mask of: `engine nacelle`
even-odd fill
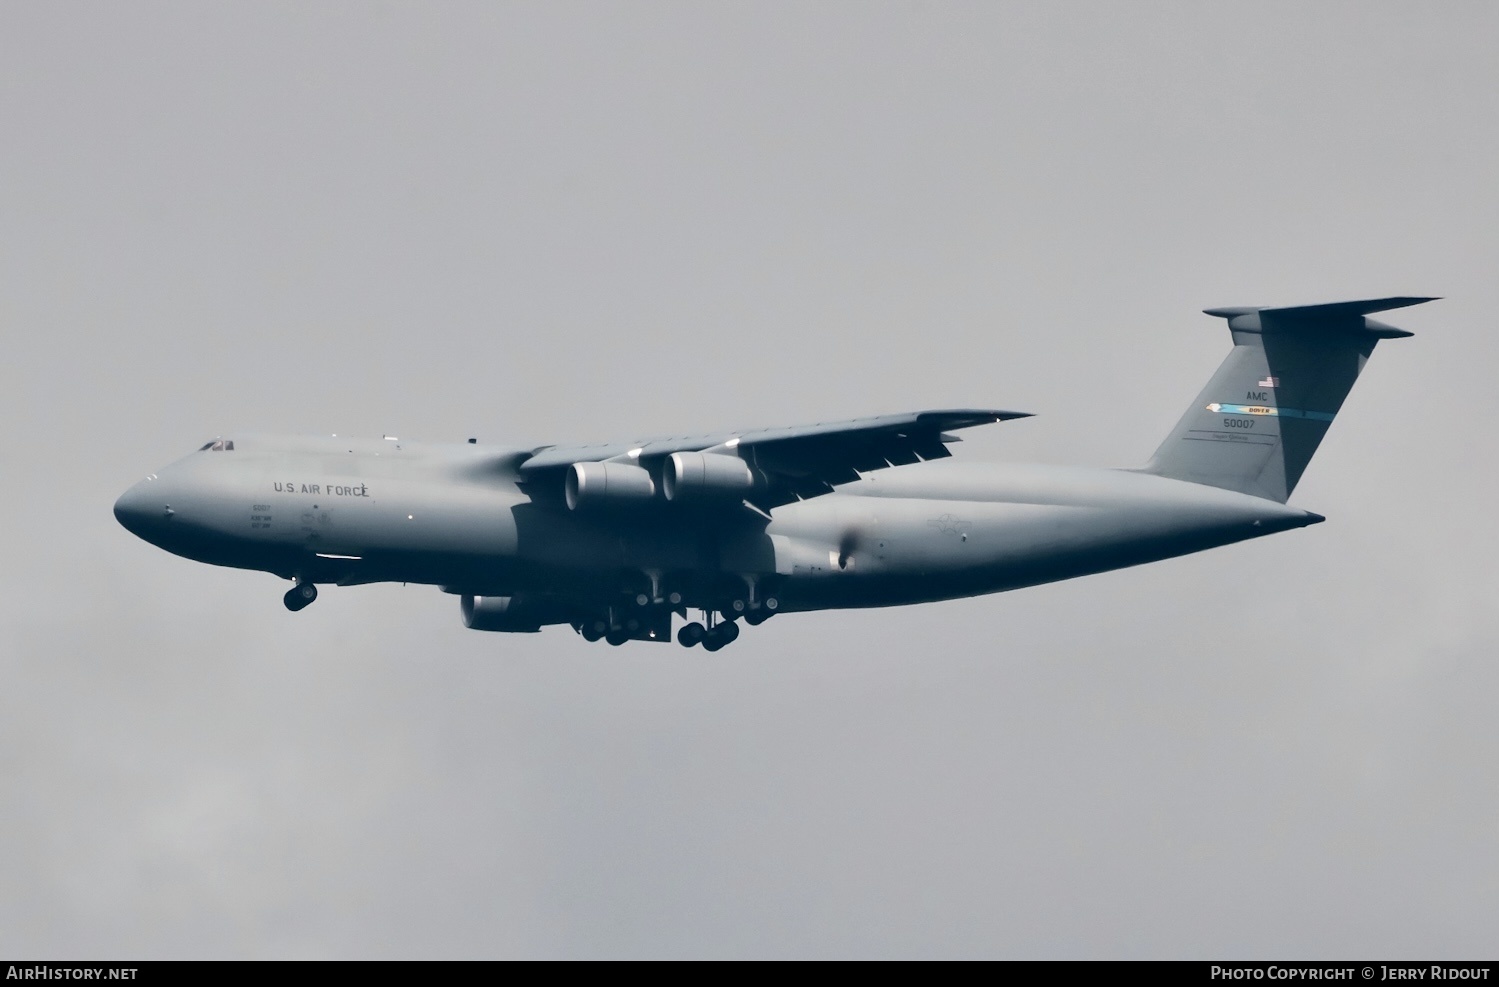
[[[521,596],[478,597],[466,594],[461,597],[462,616],[466,627],[477,630],[519,633],[534,633],[539,631],[546,615],[541,607]]]
[[[638,466],[612,462],[587,462],[573,464],[565,477],[565,497],[568,508],[574,510],[608,506],[617,507],[648,502],[655,496],[656,486],[647,470]]]
[[[755,474],[749,465],[737,456],[696,452],[678,452],[670,455],[664,464],[662,476],[665,497],[672,501],[687,501],[705,499],[742,497],[755,487]]]

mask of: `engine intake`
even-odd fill
[[[573,463],[565,477],[565,499],[568,508],[573,511],[602,506],[620,506],[647,502],[655,496],[656,486],[648,471],[641,467],[622,463],[606,462]]]
[[[670,455],[663,467],[663,485],[665,497],[671,501],[686,501],[719,498],[741,497],[755,487],[755,474],[749,465],[737,456],[696,452],[678,452]]]

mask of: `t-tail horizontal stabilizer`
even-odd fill
[[[1143,471],[1172,478],[1233,490],[1285,503],[1378,341],[1412,334],[1367,317],[1371,313],[1411,306],[1436,299],[1421,297],[1388,298],[1283,308],[1213,308],[1204,312],[1227,320],[1233,337],[1234,349]]]

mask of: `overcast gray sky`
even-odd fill
[[[0,372],[7,524],[0,528],[0,954],[63,957],[598,957],[602,956],[1377,957],[1492,956],[1499,919],[1499,632],[1493,404],[1499,219],[1499,7],[1491,3],[92,3],[0,2]],[[214,435],[244,429],[542,443],[966,405],[1024,408],[1037,418],[967,433],[963,457],[1122,465],[1142,463],[1227,352],[1229,336],[1203,306],[1290,304],[1408,293],[1448,298],[1389,318],[1418,336],[1381,346],[1292,501],[1329,523],[1168,563],[976,600],[874,612],[792,615],[755,629],[726,651],[590,646],[565,629],[514,637],[464,631],[455,600],[426,587],[336,589],[292,616],[271,576],[199,566],[155,550],[116,526],[109,505],[130,483]]]

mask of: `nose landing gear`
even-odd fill
[[[311,582],[299,582],[283,596],[283,603],[289,611],[297,612],[314,602],[318,594],[316,587]]]

